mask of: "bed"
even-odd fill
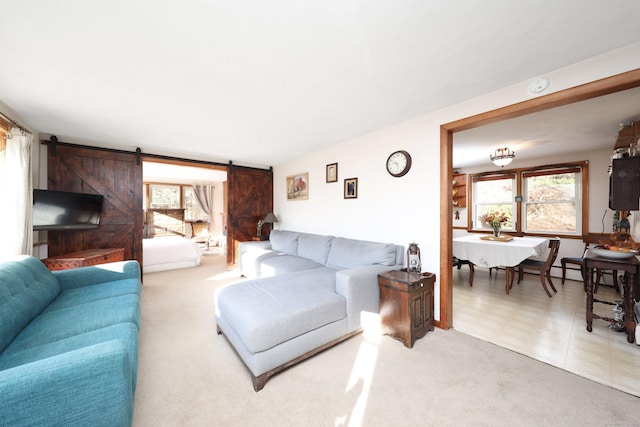
[[[200,264],[202,256],[202,250],[198,244],[184,237],[178,236],[166,236],[153,238],[143,239],[143,272],[147,273],[198,266]]]

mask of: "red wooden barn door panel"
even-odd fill
[[[48,189],[104,195],[104,201],[99,229],[89,230],[48,231],[48,245],[49,257],[77,251],[98,248],[124,248],[125,259],[136,259],[142,266],[142,245],[143,223],[142,198],[142,166],[135,153],[125,153],[57,143],[54,156],[49,148],[48,163]]]
[[[230,270],[238,261],[237,246],[239,242],[252,240],[257,233],[257,221],[273,210],[273,174],[271,170],[254,169],[230,166],[228,171],[227,182],[228,189],[227,208],[227,266]]]

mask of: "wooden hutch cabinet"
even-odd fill
[[[415,273],[404,270],[395,270],[379,274],[378,279],[380,295],[380,314],[383,333],[387,334],[401,341],[408,348],[412,348],[416,339],[423,337],[429,331],[434,330],[434,300],[433,291],[435,279],[435,275],[431,273]]]

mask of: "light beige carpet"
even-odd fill
[[[226,273],[222,256],[204,257],[201,267],[148,274],[144,278],[139,358],[138,385],[135,396],[134,426],[471,426],[627,426],[640,425],[640,399],[453,330],[446,331],[437,329],[418,341],[411,350],[389,337],[372,332],[361,334],[273,377],[259,393],[254,392],[248,372],[225,338],[216,334],[214,292],[217,287],[239,280],[237,273]]]

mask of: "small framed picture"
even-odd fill
[[[347,199],[354,199],[358,197],[358,178],[350,178],[344,180],[344,198]]]
[[[326,183],[338,182],[338,163],[333,163],[331,164],[326,165]]]

